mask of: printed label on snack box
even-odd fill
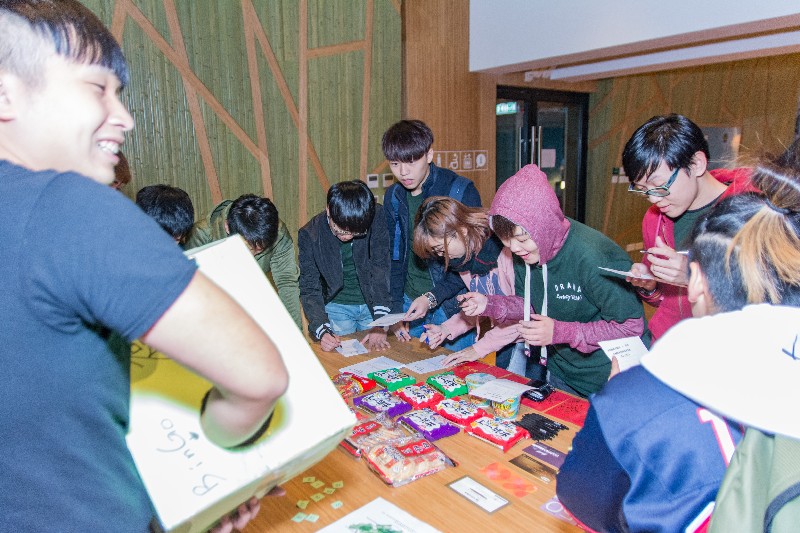
[[[352,432],[351,437],[355,437],[368,434],[373,432],[381,428],[382,426],[381,424],[375,421],[369,421],[355,426]]]
[[[411,457],[428,454],[435,450],[434,446],[426,440],[416,440],[418,441],[413,441],[401,447],[396,448],[404,457]]]

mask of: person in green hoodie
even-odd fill
[[[299,328],[302,328],[299,283],[299,271],[293,241],[284,222],[279,219],[278,210],[269,199],[246,193],[235,200],[225,200],[214,208],[212,212],[194,225],[191,235],[182,247],[186,250],[207,244],[237,234],[242,236],[260,267],[273,283],[282,302]]]
[[[514,255],[515,296],[487,295],[471,292],[462,297],[462,310],[469,315],[484,315],[501,322],[519,321],[517,327],[524,344],[520,344],[513,355],[511,365],[520,360],[528,377],[540,378],[541,366],[547,367],[547,381],[556,388],[585,397],[599,390],[609,378],[611,362],[598,345],[599,341],[638,336],[648,345],[650,336],[645,326],[643,306],[632,287],[621,278],[608,275],[597,267],[605,267],[628,271],[632,261],[619,246],[599,232],[563,215],[559,201],[545,174],[536,165],[526,165],[498,189],[489,211],[490,221],[493,231]],[[541,347],[531,354],[530,346]]]

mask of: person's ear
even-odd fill
[[[692,312],[694,316],[703,316],[713,313],[713,305],[707,279],[698,262],[694,261],[689,264],[690,274],[687,290],[687,297],[692,306]]]
[[[708,159],[706,155],[703,151],[697,151],[692,157],[690,165],[690,170],[693,177],[699,177],[705,174],[707,170],[708,164]]]
[[[19,78],[5,71],[0,71],[0,120],[5,121],[10,121],[16,116],[15,103],[16,105],[18,87],[22,81]]]
[[[430,164],[432,162],[433,158],[433,150],[431,147],[426,154],[426,159],[428,164]]]

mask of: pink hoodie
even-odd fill
[[[489,210],[489,216],[500,215],[525,229],[539,248],[540,261],[546,277],[547,263],[560,251],[566,240],[570,229],[570,221],[564,216],[558,199],[545,174],[536,165],[527,165],[506,181],[498,190]],[[621,322],[599,321],[588,323],[554,321],[553,344],[565,343],[582,352],[589,353],[599,349],[598,341],[608,340],[641,335],[645,329],[642,317]],[[499,322],[517,321],[524,318],[525,301],[518,296],[491,296],[484,314]],[[528,302],[528,309],[541,302]],[[546,310],[542,309],[539,314],[547,315]],[[545,296],[548,291],[545,284]]]

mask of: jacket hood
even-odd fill
[[[496,194],[489,210],[489,216],[500,215],[525,229],[539,248],[540,264],[544,265],[557,254],[566,240],[571,223],[564,217],[559,201],[545,174],[536,165],[530,164],[525,166],[501,185]]]

